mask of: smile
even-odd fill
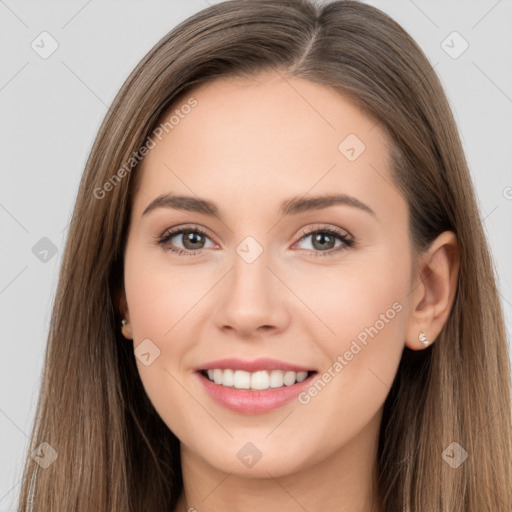
[[[305,380],[311,372],[304,371],[298,372],[293,371],[277,370],[268,371],[264,370],[254,372],[250,372],[242,370],[226,369],[208,369],[201,372],[212,382],[218,385],[239,389],[258,391],[270,389],[281,388],[285,386],[291,386]]]
[[[317,371],[267,370],[246,371],[229,368],[211,368],[193,372],[206,392],[206,396],[218,405],[233,412],[251,415],[266,413],[273,411],[290,403],[297,404],[296,397],[308,387],[318,373]]]

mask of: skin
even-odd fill
[[[221,79],[193,90],[182,103],[192,96],[199,102],[142,161],[140,186],[134,200],[125,254],[124,288],[118,304],[127,321],[123,334],[137,346],[148,337],[161,353],[148,367],[136,359],[143,386],[161,418],[181,441],[184,488],[175,512],[193,507],[199,511],[271,510],[286,512],[309,510],[381,511],[372,481],[376,476],[376,451],[383,404],[395,376],[404,346],[418,351],[425,347],[417,338],[422,330],[432,343],[444,326],[454,299],[458,267],[457,241],[452,232],[442,233],[414,266],[410,250],[407,203],[391,180],[385,131],[340,94],[321,85],[271,72],[250,79]],[[229,411],[211,400],[194,373],[194,367],[216,359],[235,356],[246,359],[271,357],[327,372],[365,328],[373,325],[396,303],[402,309],[380,329],[325,387],[305,405],[296,400],[265,414],[249,415]],[[281,201],[296,197],[336,193],[349,194],[370,207],[376,216],[349,205],[334,205],[324,209],[283,217],[277,213]],[[209,199],[218,206],[224,221],[199,213],[160,207],[143,216],[142,212],[158,195],[170,192]],[[164,247],[154,242],[175,226],[202,227],[209,234],[203,239],[198,232],[195,247],[203,247],[196,256],[182,256],[169,251],[168,246],[192,250],[183,235],[177,235]],[[300,241],[302,230],[316,230],[321,223],[349,234],[356,244],[334,253],[344,243],[337,238],[323,246],[314,243],[314,234]],[[355,134],[367,147],[355,161],[349,161],[337,148],[348,134]],[[235,250],[247,236],[253,236],[264,252],[250,265]],[[236,454],[249,441],[263,454],[256,464],[247,468]]]

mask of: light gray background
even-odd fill
[[[67,229],[83,167],[99,125],[116,93],[132,69],[153,45],[176,24],[211,3],[204,0],[156,1],[69,0],[60,2],[0,0],[0,47],[2,52],[0,70],[0,139],[3,143],[1,173],[0,214],[2,245],[0,269],[1,354],[0,361],[0,511],[12,511],[19,492],[22,466],[34,417],[50,317]],[[424,50],[442,81],[457,120],[478,195],[482,216],[496,264],[501,295],[509,334],[512,320],[512,100],[512,0],[449,1],[405,0],[367,2],[387,12],[411,34]],[[60,46],[49,58],[43,60],[30,45],[44,31],[48,31]],[[56,254],[43,263],[31,250],[45,236],[56,246]],[[456,30],[470,45],[456,60],[443,49],[442,44],[452,46],[452,54],[462,48],[460,39],[446,37]]]

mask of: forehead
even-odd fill
[[[368,198],[398,193],[392,185],[389,169],[388,138],[378,125],[347,98],[331,88],[312,82],[275,73],[265,73],[251,79],[224,78],[199,86],[180,96],[160,120],[160,127],[167,121],[167,129],[161,131],[161,140],[154,138],[156,145],[145,157],[138,171],[142,173],[134,207],[139,214],[156,195],[171,192],[210,198],[222,206],[242,202],[256,206],[298,195],[327,193],[335,191]]]

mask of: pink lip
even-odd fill
[[[230,410],[235,412],[254,415],[272,411],[288,403],[297,397],[310,384],[317,374],[317,372],[310,374],[304,381],[288,386],[284,386],[280,388],[270,388],[266,390],[255,391],[223,386],[210,381],[207,376],[200,372],[196,372],[195,374],[211,398],[217,403]]]
[[[279,370],[300,372],[307,371],[315,371],[315,369],[305,367],[269,358],[262,358],[251,361],[246,361],[235,358],[227,358],[218,360],[203,364],[195,368],[195,371],[211,369],[222,369],[245,370],[243,371],[253,372],[261,370]]]

